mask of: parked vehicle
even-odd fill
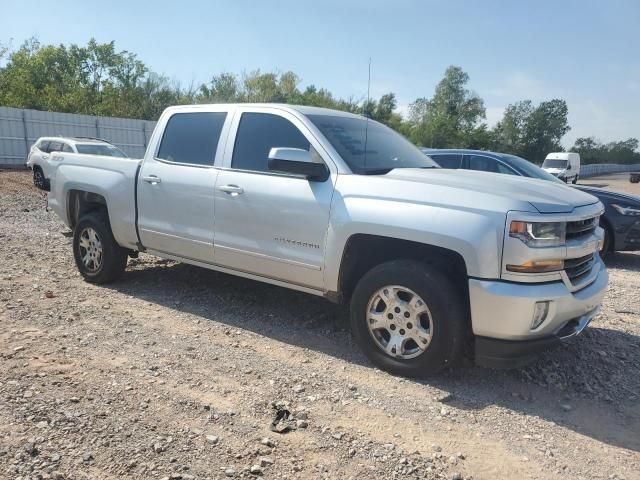
[[[640,181],[640,172],[632,172],[630,173],[630,177],[629,179],[631,183],[639,183]]]
[[[397,374],[417,376],[433,373],[456,363],[466,348],[473,346],[478,364],[511,367],[533,360],[538,352],[582,332],[598,310],[609,278],[597,251],[604,234],[597,221],[604,208],[593,196],[550,182],[511,176],[495,176],[480,172],[452,172],[441,168],[400,135],[380,123],[357,115],[314,107],[242,104],[170,107],[160,117],[144,158],[137,162],[110,157],[63,153],[52,173],[49,205],[73,231],[73,251],[77,267],[87,282],[112,282],[124,272],[128,256],[143,252],[310,293],[350,305],[352,332],[358,344],[377,366]]]
[[[556,152],[548,154],[542,165],[542,169],[566,183],[571,183],[576,184],[579,178],[580,170],[580,157],[578,153],[568,152]]]
[[[79,137],[41,137],[32,145],[25,165],[33,171],[33,181],[35,186],[44,190],[49,190],[50,184],[49,178],[50,164],[52,154],[59,152],[64,153],[77,153],[89,155],[100,155],[113,156],[123,158],[128,157],[121,150],[106,141],[99,139]]]
[[[576,185],[572,187],[597,197],[603,204],[605,208],[604,214],[600,219],[600,226],[604,229],[605,235],[601,255],[614,251],[633,250],[640,250],[640,201],[639,197],[582,185]],[[528,161],[517,156],[492,152],[469,150],[449,150],[421,149],[440,165],[445,168],[455,168],[476,170],[522,176],[557,182],[562,181]]]

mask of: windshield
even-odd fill
[[[558,182],[564,184],[566,183],[549,173],[543,170],[539,167],[525,159],[514,155],[502,154],[501,157],[511,166],[517,169],[522,175],[532,178]]]
[[[361,174],[383,174],[395,168],[440,168],[433,161],[402,136],[391,129],[375,121],[351,117],[331,115],[306,115],[327,139],[354,173]]]
[[[543,163],[542,167],[545,168],[557,168],[562,169],[566,168],[567,164],[567,160],[551,159],[546,159]]]
[[[110,156],[123,158],[127,158],[127,155],[115,146],[106,144],[76,144],[77,151],[82,154]]]

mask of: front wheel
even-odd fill
[[[577,184],[578,180],[578,176],[576,175],[573,180],[572,182],[574,185]]]
[[[120,277],[126,268],[127,258],[127,250],[121,247],[116,242],[111,231],[108,215],[104,212],[93,212],[84,216],[79,220],[74,229],[73,242],[74,258],[78,269],[86,281],[99,284],[108,283]]]
[[[364,275],[357,285],[351,300],[351,327],[354,338],[369,359],[380,368],[395,374],[413,377],[420,377],[436,373],[456,363],[461,357],[467,322],[465,303],[450,279],[434,268],[421,262],[406,260],[399,260],[378,265]]]

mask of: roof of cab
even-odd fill
[[[189,111],[206,110],[212,107],[223,110],[228,109],[260,107],[261,108],[274,108],[292,112],[297,112],[306,115],[323,115],[342,116],[362,119],[366,117],[349,112],[320,107],[274,103],[236,103],[232,104],[209,104],[187,105],[171,106],[164,111],[174,113],[182,111]]]

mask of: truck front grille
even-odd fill
[[[577,284],[590,273],[593,267],[596,253],[595,252],[582,257],[565,260],[565,271],[569,279],[574,285]]]
[[[594,232],[598,225],[599,217],[597,216],[588,219],[577,221],[571,221],[567,223],[566,237],[568,241],[569,240],[579,239],[583,237],[587,236]]]

